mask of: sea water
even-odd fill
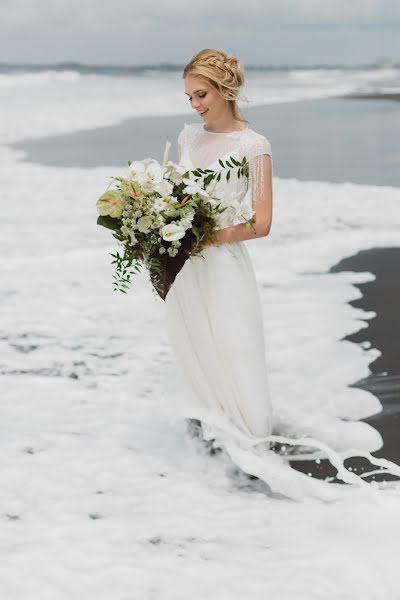
[[[217,597],[263,599],[269,595],[286,600],[358,598],[394,600],[400,593],[396,564],[400,535],[398,487],[391,482],[383,492],[385,507],[373,503],[356,488],[345,500],[327,504],[308,497],[296,502],[267,495],[262,486],[229,476],[223,458],[204,456],[186,435],[184,426],[168,427],[161,402],[163,378],[173,361],[164,326],[162,301],[154,296],[145,273],[136,276],[129,295],[113,293],[111,256],[116,247],[107,231],[96,226],[95,202],[116,169],[48,167],[23,161],[23,152],[8,148],[7,142],[115,123],[129,116],[164,115],[190,110],[181,95],[179,76],[161,73],[130,77],[47,71],[2,74],[0,140],[1,264],[0,317],[2,509],[0,523],[2,570],[0,589],[4,598],[149,598],[176,599]],[[274,178],[274,222],[269,237],[248,243],[260,287],[272,397],[278,409],[308,434],[322,437],[338,450],[350,447],[373,451],[383,443],[376,429],[358,420],[382,409],[378,400],[369,392],[348,386],[366,375],[378,351],[341,340],[375,316],[347,304],[360,293],[353,284],[372,279],[371,273],[326,273],[342,257],[372,246],[398,245],[400,220],[398,187],[320,182],[317,173],[314,181]],[[255,101],[273,88],[278,100],[354,90],[358,86],[387,86],[392,74],[329,73],[253,74],[251,92]]]

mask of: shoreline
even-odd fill
[[[389,100],[390,101],[400,102],[400,93],[372,93],[368,94],[350,94],[346,96],[342,96],[342,98],[355,99]]]
[[[398,140],[400,136],[400,120],[393,115],[398,105],[394,104],[390,108],[379,99],[359,99],[355,97],[343,96],[250,107],[244,112],[253,129],[268,138],[272,148],[275,176],[284,179],[296,178],[301,181],[314,181],[400,187],[400,173],[398,153]],[[148,156],[161,160],[167,138],[172,143],[170,159],[177,160],[177,136],[184,123],[198,122],[199,118],[191,113],[170,116],[153,116],[130,118],[116,125],[104,126],[72,133],[19,141],[7,146],[25,152],[21,160],[52,167],[81,168],[114,167],[118,169],[124,168],[129,160],[139,160]]]
[[[382,448],[370,453],[377,458],[385,458],[400,465],[400,446],[398,433],[400,425],[400,320],[399,316],[400,296],[400,283],[398,276],[400,261],[400,247],[383,247],[360,251],[354,255],[343,259],[329,269],[329,274],[343,271],[370,272],[376,276],[375,280],[366,283],[354,284],[362,293],[362,297],[349,303],[352,306],[377,313],[375,318],[366,320],[368,326],[342,339],[358,344],[369,342],[373,348],[377,348],[382,354],[369,365],[371,372],[369,376],[356,382],[351,386],[366,390],[377,396],[382,405],[382,411],[361,420],[369,424],[379,431],[384,441]],[[320,464],[316,464],[315,461],[292,461],[291,466],[303,472],[311,472],[314,477],[323,478],[335,476],[336,470],[326,459],[321,459]],[[375,469],[366,459],[359,457],[345,460],[345,466],[358,474]],[[380,477],[376,475],[372,476],[372,480],[381,481],[399,480],[390,474]],[[365,481],[372,481],[367,476]]]

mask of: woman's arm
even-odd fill
[[[243,223],[218,230],[215,233],[216,245],[241,241],[267,236],[270,230],[272,222],[272,201],[273,197],[272,186],[272,163],[270,154],[264,154],[253,158],[250,164],[250,169],[253,168],[253,195],[252,206],[255,213],[255,222],[250,226]]]

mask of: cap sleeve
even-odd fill
[[[270,155],[272,161],[272,152],[271,145],[268,139],[262,135],[258,135],[256,140],[252,143],[248,151],[248,161],[256,157],[261,155],[266,154]]]
[[[256,211],[260,210],[264,212],[269,209],[266,207],[272,202],[272,174],[273,170],[272,159],[272,152],[271,145],[268,139],[261,135],[258,135],[256,140],[249,149],[247,155],[249,166],[249,199],[251,203],[252,209]],[[271,167],[269,165],[265,155],[271,156]]]

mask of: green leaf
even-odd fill
[[[225,166],[222,160],[220,158],[219,161],[218,161],[221,166],[224,167],[225,167]]]
[[[226,176],[226,181],[229,181],[230,177],[230,173],[231,173],[229,169]]]
[[[111,230],[119,230],[122,225],[122,220],[120,219],[113,218],[109,216],[104,216],[100,215],[97,219],[97,224]]]

